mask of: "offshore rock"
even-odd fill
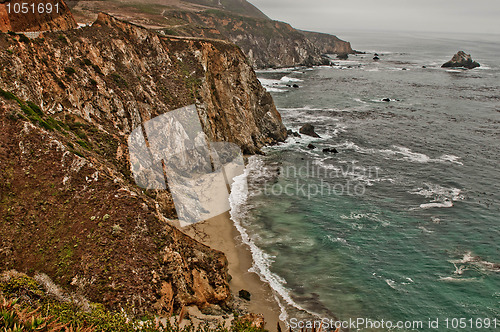
[[[464,53],[466,52],[460,51],[454,55],[451,60],[442,65],[441,67],[444,68],[452,67],[453,68],[457,67],[471,69],[478,67],[480,67],[480,64],[475,61],[473,61],[470,54],[468,54]]]
[[[310,124],[306,124],[302,126],[299,131],[302,135],[303,134],[313,137],[317,138],[321,137],[314,131],[314,126]]]

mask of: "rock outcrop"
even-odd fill
[[[0,2],[0,32],[6,32],[10,31],[19,32],[52,31],[62,31],[76,28],[77,24],[71,12],[63,0],[46,0],[42,2],[35,0],[5,0]],[[16,14],[15,6],[20,6],[24,4],[28,13],[18,12]],[[39,13],[38,4],[44,4],[43,12]],[[50,14],[46,9],[49,4],[51,6]]]
[[[446,68],[451,67],[453,68],[457,67],[471,69],[478,67],[480,67],[480,64],[475,61],[473,61],[470,54],[468,54],[464,53],[466,52],[460,51],[454,55],[451,60],[443,64],[441,67]]]
[[[58,284],[114,309],[123,309],[137,315],[147,312],[173,312],[185,305],[225,304],[230,295],[227,279],[227,262],[223,253],[211,249],[186,236],[167,221],[177,218],[170,193],[139,190],[130,174],[127,139],[131,131],[142,123],[168,111],[187,105],[196,104],[204,131],[210,140],[235,142],[247,153],[257,153],[262,146],[286,139],[286,131],[271,97],[260,84],[253,70],[237,46],[223,41],[161,37],[150,31],[101,13],[93,26],[64,32],[45,32],[43,37],[25,41],[18,35],[0,34],[0,67],[0,174],[0,269],[16,269],[22,272],[40,271],[47,274]]]

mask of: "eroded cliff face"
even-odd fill
[[[239,46],[248,58],[253,66],[257,68],[278,67],[287,67],[301,65],[311,66],[329,64],[329,60],[324,54],[354,54],[350,44],[332,35],[297,30],[286,23],[264,19],[245,17],[221,11],[209,10],[201,12],[171,12],[165,14],[188,23],[172,29],[167,29],[165,33],[174,33],[182,35],[190,35],[229,40]]]
[[[0,32],[6,32],[10,31],[19,32],[44,31],[59,31],[72,29],[78,26],[71,12],[63,0],[46,0],[42,2],[35,0],[2,0],[0,4]]]
[[[149,311],[170,313],[184,305],[195,304],[201,307],[225,303],[230,295],[227,280],[227,261],[223,254],[196,242],[167,222],[176,216],[169,192],[143,191],[136,186],[130,174],[127,139],[131,131],[145,121],[182,106],[197,104],[203,129],[210,140],[235,142],[247,153],[256,153],[263,145],[283,140],[286,136],[286,130],[269,94],[263,89],[241,51],[234,45],[224,42],[164,38],[147,30],[101,14],[94,26],[65,32],[51,32],[31,41],[22,41],[20,36],[0,34],[0,221],[0,269],[15,269],[30,273],[37,271],[46,273],[58,283],[112,308],[124,308],[138,314]]]
[[[136,6],[131,0],[122,0],[119,5],[109,0],[91,2],[87,5],[83,0],[76,7],[82,21],[100,11],[110,11],[128,21],[153,29],[161,30],[168,35],[186,36],[219,39],[232,42],[239,46],[255,68],[282,67],[329,64],[330,60],[323,55],[328,54],[354,54],[350,44],[332,35],[306,32],[295,29],[286,23],[271,20],[246,1],[234,0],[195,0],[189,1],[190,7],[186,7],[186,2],[173,1],[167,4],[149,0],[144,1],[140,7]]]

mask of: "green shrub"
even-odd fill
[[[58,37],[58,39],[64,43],[68,44],[66,43],[68,43],[67,39],[63,34],[59,34]]]
[[[41,110],[39,106],[34,103],[30,101],[26,101],[26,104],[36,113],[41,116],[45,115],[44,114]]]
[[[76,143],[80,145],[82,147],[88,150],[91,150],[87,142],[86,142],[82,140],[77,140]]]
[[[30,37],[29,39],[26,35],[22,34],[19,34],[19,41],[22,42],[27,43],[31,43]]]

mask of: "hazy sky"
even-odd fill
[[[248,0],[273,19],[287,22],[300,29],[328,32],[355,30],[371,31],[376,30],[413,31],[492,33],[500,34],[500,0],[351,0]]]

